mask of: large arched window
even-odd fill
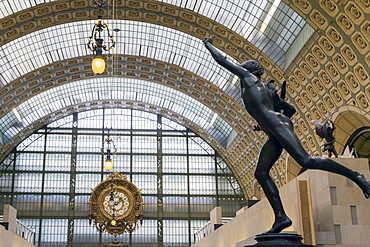
[[[349,146],[349,148],[353,155],[358,158],[367,158],[369,161],[369,169],[370,167],[370,127],[366,126],[358,129],[355,131],[353,133],[348,140],[345,146]]]
[[[42,128],[24,140],[1,164],[0,188],[1,192],[0,203],[1,211],[4,204],[10,204],[18,210],[18,218],[25,224],[36,229],[36,246],[67,246],[67,241],[72,241],[74,246],[101,246],[106,242],[112,241],[114,237],[108,234],[99,234],[94,227],[88,224],[88,203],[91,190],[109,174],[103,167],[103,157],[100,151],[102,142],[109,132],[117,147],[117,153],[113,158],[113,172],[123,172],[142,192],[144,203],[144,224],[131,235],[123,234],[117,238],[131,246],[190,246],[195,231],[205,225],[209,219],[209,213],[215,206],[221,206],[225,217],[233,217],[242,203],[242,193],[233,175],[225,163],[207,143],[189,129],[159,115],[130,109],[100,109],[75,114],[61,119]]]

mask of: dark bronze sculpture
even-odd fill
[[[337,159],[338,155],[335,149],[334,142],[335,144],[335,138],[333,134],[335,127],[334,123],[329,119],[332,114],[330,114],[323,124],[322,124],[316,120],[309,121],[315,126],[315,128],[316,134],[320,137],[325,139],[326,141],[323,146],[322,152],[328,151],[328,155],[329,159],[333,153]]]
[[[309,169],[318,169],[342,175],[354,181],[362,190],[367,199],[370,195],[370,183],[362,174],[347,168],[332,160],[319,157],[312,157],[306,152],[294,131],[293,125],[289,117],[293,115],[292,107],[281,99],[277,99],[275,94],[261,80],[261,76],[264,72],[263,67],[257,62],[253,60],[249,60],[237,65],[229,61],[217,50],[213,47],[211,38],[207,38],[202,41],[217,63],[236,75],[240,78],[241,84],[241,94],[245,107],[248,112],[258,123],[258,127],[268,135],[268,138],[261,150],[255,172],[255,177],[260,184],[273,210],[275,217],[275,221],[270,229],[266,233],[278,233],[293,224],[285,212],[279,194],[278,189],[273,180],[269,175],[270,169],[277,160],[282,152],[283,148],[304,168]]]

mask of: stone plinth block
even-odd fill
[[[302,239],[303,239],[301,235],[292,233],[261,233],[263,234],[256,235],[254,239],[258,242],[257,243],[253,245],[248,245],[243,247],[261,246],[266,247],[270,246],[271,247],[313,247],[313,245],[306,245],[302,243]]]

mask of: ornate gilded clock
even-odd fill
[[[120,173],[116,172],[111,174],[103,181],[92,190],[89,203],[89,224],[93,223],[98,230],[102,232],[107,232],[115,236],[127,232],[131,232],[138,228],[142,223],[143,219],[143,205],[144,205],[140,191],[134,184],[127,180],[127,177]]]

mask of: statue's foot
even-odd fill
[[[282,231],[284,229],[292,225],[292,221],[286,216],[282,216],[284,217],[276,218],[274,223],[271,229],[266,232],[267,233],[278,233]]]
[[[361,189],[362,189],[364,194],[367,199],[370,197],[370,181],[366,179],[366,177],[361,173],[355,171],[356,175],[357,176],[359,180],[357,184],[358,184]]]

